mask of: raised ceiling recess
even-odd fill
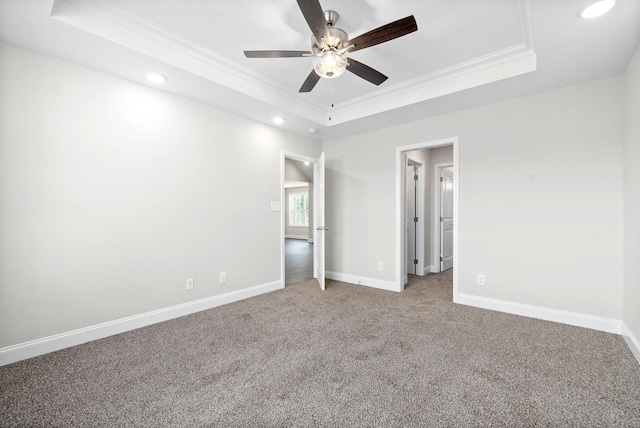
[[[329,21],[317,1],[274,0],[269,2],[254,0],[235,0],[231,2],[177,2],[173,0],[54,0],[51,17],[97,37],[117,44],[238,94],[248,108],[250,98],[259,106],[271,106],[272,110],[294,115],[308,126],[328,127],[368,117],[485,84],[534,71],[536,62],[526,0],[493,0],[489,9],[485,3],[462,0],[416,2],[408,0],[392,2],[324,0],[322,6],[328,11]],[[310,62],[328,48],[335,49],[351,53],[358,49],[358,59],[348,56],[345,75],[337,79],[323,79],[307,84],[312,93],[299,93],[301,76],[309,75]],[[275,47],[295,51],[310,45],[309,51],[284,61],[255,60],[242,54],[248,46],[258,51]],[[331,22],[337,18],[336,10],[340,10],[340,26],[360,36],[350,40],[344,31],[332,31]],[[394,37],[384,35],[376,48],[359,50],[377,43],[376,35],[385,34],[390,27],[399,34]],[[369,64],[385,71],[385,75],[364,64]],[[309,29],[316,41],[309,42]],[[415,22],[420,23],[420,30],[415,32]]]

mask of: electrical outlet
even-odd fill
[[[378,265],[378,271],[384,271],[384,264],[383,262],[379,262]]]
[[[186,280],[186,289],[189,290],[193,289],[194,283],[194,279],[192,278]]]
[[[485,282],[486,278],[484,274],[478,274],[477,277],[477,285],[485,285]]]
[[[221,272],[219,275],[219,283],[221,284],[225,284],[227,281],[227,273],[225,272]]]

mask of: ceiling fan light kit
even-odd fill
[[[315,57],[313,61],[314,71],[322,78],[326,78],[330,79],[338,77],[343,74],[348,65],[347,60],[339,53],[343,48],[345,43],[348,39],[347,33],[341,29],[334,27],[339,18],[339,13],[328,9],[324,14],[328,29],[329,34],[329,38],[318,40],[313,34],[311,37],[311,45],[312,51]]]
[[[310,92],[321,78],[333,79],[339,77],[346,70],[378,86],[388,78],[384,75],[371,67],[350,58],[346,58],[345,54],[386,42],[418,30],[414,16],[409,16],[367,32],[353,39],[349,39],[347,33],[341,29],[335,27],[340,15],[334,10],[323,11],[318,0],[296,0],[312,33],[311,40],[311,51],[287,51],[283,50],[249,51],[244,51],[246,58],[276,58],[313,57],[313,69],[304,82],[299,92]]]
[[[332,79],[338,77],[344,73],[348,64],[347,60],[341,56],[336,54],[333,52],[325,52],[314,59],[314,70],[320,77]]]

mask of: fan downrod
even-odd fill
[[[330,28],[334,27],[338,21],[339,17],[339,14],[335,11],[331,10],[328,10],[324,11],[324,16],[327,23],[327,26]]]

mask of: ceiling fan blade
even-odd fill
[[[299,6],[303,15],[316,39],[320,42],[324,39],[329,40],[330,35],[328,29],[326,20],[321,6],[318,0],[296,0]]]
[[[417,24],[413,15],[412,15],[380,27],[363,34],[346,42],[346,47],[348,52],[352,52],[392,40],[399,37],[406,35],[417,30]]]
[[[313,89],[320,79],[320,76],[314,71],[316,70],[312,70],[303,84],[299,91],[300,92],[302,93],[309,92]]]
[[[349,57],[348,62],[347,70],[360,77],[376,85],[379,85],[389,78],[376,70],[366,65]]]
[[[300,51],[278,50],[262,50],[260,51],[244,51],[245,56],[248,58],[273,58],[296,57],[301,57],[313,55],[311,51]]]

